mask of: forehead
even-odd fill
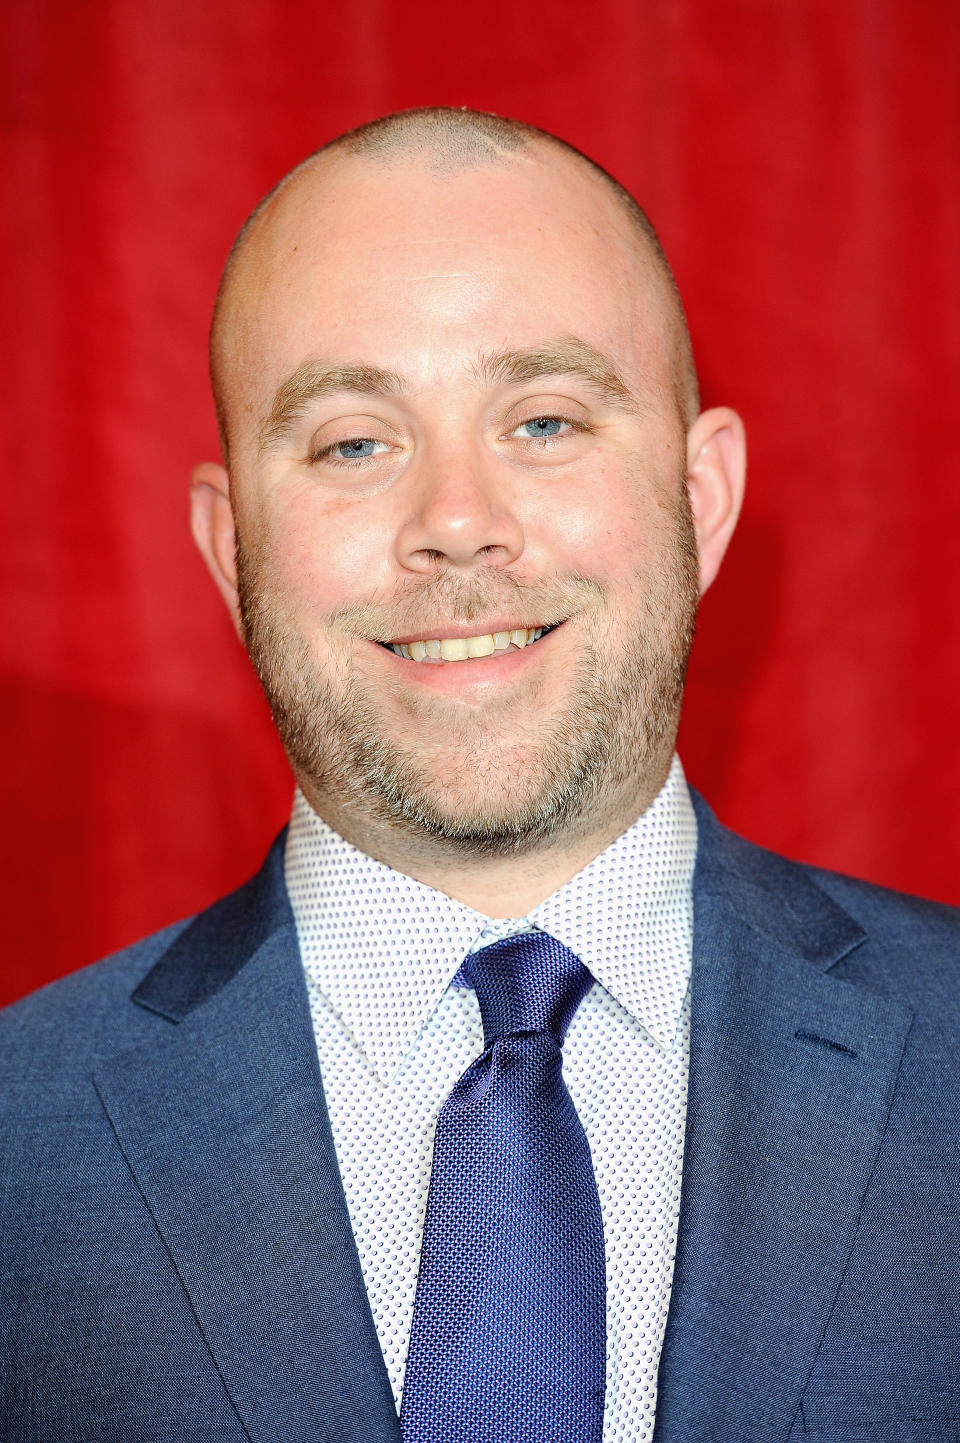
[[[613,193],[583,165],[547,147],[532,146],[494,164],[444,171],[420,159],[323,156],[293,176],[255,223],[239,260],[228,317],[231,385],[244,391],[251,408],[262,404],[270,387],[306,359],[333,356],[402,371],[416,385],[430,386],[465,370],[463,362],[485,348],[533,345],[547,336],[574,333],[629,367],[639,346],[647,355],[662,328],[661,278]]]

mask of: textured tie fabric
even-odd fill
[[[604,1244],[600,1207],[588,1143],[561,1074],[561,1044],[577,1007],[593,982],[579,958],[552,936],[539,932],[504,939],[468,956],[460,971],[476,992],[483,1019],[486,1048],[455,1085],[438,1118],[401,1414],[403,1443],[600,1443],[603,1429],[606,1325]]]

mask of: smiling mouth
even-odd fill
[[[521,628],[467,637],[439,638],[401,643],[379,643],[397,655],[415,662],[454,662],[482,658],[525,648],[558,627],[562,622],[535,628]]]

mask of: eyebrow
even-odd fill
[[[377,396],[397,396],[407,391],[406,381],[398,374],[372,365],[328,365],[318,361],[309,361],[302,364],[280,384],[275,394],[270,411],[260,430],[259,447],[261,454],[279,445],[311,403],[330,394],[346,392]]]
[[[635,414],[641,407],[612,361],[590,344],[572,335],[535,347],[482,352],[470,367],[474,378],[484,386],[521,385],[549,377],[572,377],[580,380],[606,405]],[[302,363],[279,386],[258,437],[261,455],[279,446],[312,402],[332,394],[343,393],[396,397],[409,393],[409,385],[400,373],[365,364],[329,364],[315,360]]]
[[[590,344],[574,336],[566,336],[540,346],[483,353],[474,364],[473,371],[479,382],[489,385],[519,385],[554,376],[572,377],[584,382],[601,401],[615,408],[635,412],[640,409],[638,401],[611,360]]]

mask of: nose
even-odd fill
[[[405,518],[396,537],[397,559],[406,570],[424,573],[446,566],[469,568],[478,564],[506,566],[517,559],[524,549],[524,532],[507,487],[491,474],[480,459],[461,455],[421,465],[416,476],[411,476]]]

